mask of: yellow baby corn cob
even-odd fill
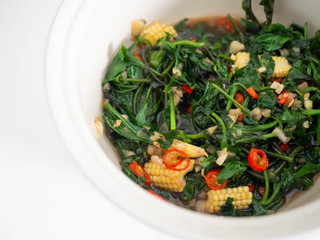
[[[249,63],[250,59],[250,53],[242,52],[238,52],[235,56],[235,64],[239,69],[244,67]]]
[[[157,41],[161,38],[166,36],[166,32],[167,32],[173,36],[175,37],[177,36],[177,32],[175,30],[173,26],[157,22],[154,22],[144,27],[140,34],[140,37],[143,37],[151,42],[152,45],[156,44]]]
[[[194,166],[195,161],[194,160],[190,160],[190,165],[185,170],[179,171],[172,170],[167,168],[164,164],[160,165],[157,163],[151,161],[145,164],[144,168],[145,170],[149,175],[151,179],[151,183],[157,188],[162,189],[167,191],[182,192],[186,184],[186,182],[184,178],[185,174],[192,170]],[[179,166],[179,168],[181,167],[182,168],[186,167],[187,161],[183,161]]]
[[[277,56],[272,56],[273,61],[274,59],[275,64],[274,71],[272,77],[277,78],[284,77],[288,76],[289,71],[291,68],[291,66],[286,58]]]
[[[227,188],[220,190],[211,190],[206,194],[208,195],[208,199],[205,206],[206,211],[210,213],[215,213],[220,211],[221,210],[221,206],[225,205],[225,203],[228,197],[235,199],[232,203],[234,206],[236,210],[238,210],[247,209],[252,202],[252,194],[249,190],[249,186],[239,186],[241,187],[233,188]]]
[[[172,143],[170,148],[175,148],[181,151],[182,151],[187,154],[189,158],[195,158],[205,156],[207,157],[208,155],[206,151],[202,148],[186,143],[182,141],[177,140],[175,139]]]

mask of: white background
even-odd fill
[[[43,75],[45,47],[47,37],[52,21],[62,0],[0,0],[0,170],[0,240],[45,240],[57,239],[61,240],[106,239],[177,239],[141,223],[117,208],[111,203],[94,188],[76,166],[59,137],[48,106]],[[319,239],[319,230],[289,239]]]
[[[0,0],[0,169],[0,240],[36,240],[57,239],[61,240],[104,239],[175,239],[138,221],[113,205],[92,186],[75,164],[63,144],[56,130],[47,102],[43,69],[46,40],[52,21],[62,0]]]

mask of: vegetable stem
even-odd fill
[[[293,157],[287,156],[282,154],[276,153],[269,151],[265,151],[265,153],[269,156],[273,157],[286,161],[290,163],[292,163],[293,159]]]
[[[317,142],[319,146],[320,144],[320,115],[318,115],[317,120]]]
[[[264,205],[267,200],[269,193],[269,178],[266,170],[264,171],[263,171],[265,183],[265,189],[261,200],[261,204]]]
[[[222,138],[220,144],[221,149],[224,149],[227,145],[227,130],[225,125],[223,121],[217,114],[213,112],[212,115],[212,116],[216,118],[217,121],[221,124],[222,128],[223,137]]]
[[[224,91],[224,90],[214,83],[212,83],[212,86],[215,88],[228,99],[239,108],[242,112],[246,114],[250,113],[250,110],[247,108],[238,103],[237,101]]]
[[[231,87],[230,91],[229,95],[230,93],[230,97],[234,98],[235,94],[237,90],[237,87]],[[230,108],[231,110],[232,104],[233,102],[229,99],[226,107],[226,109],[229,113]]]
[[[135,82],[139,82],[137,83],[141,82],[145,83],[149,83],[152,81],[149,79],[142,79],[128,78],[119,78],[120,81]]]
[[[246,38],[246,37],[239,27],[238,26],[234,20],[230,15],[229,13],[227,16],[227,17],[231,22],[234,26],[235,28],[242,37],[242,38]]]
[[[320,109],[309,109],[311,110],[306,109],[302,109],[302,113],[305,115],[312,116],[316,115],[320,115]]]
[[[170,93],[169,91],[169,98],[170,114],[170,128],[171,130],[175,130],[176,129],[176,125],[175,108],[173,94],[172,90]]]
[[[308,40],[308,23],[307,21],[304,25],[304,39],[307,40]]]
[[[175,46],[180,45],[180,46],[182,45],[195,47],[196,48],[202,47],[206,44],[203,42],[195,42],[188,40],[180,40],[182,41],[177,41],[172,44]]]

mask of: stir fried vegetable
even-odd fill
[[[129,48],[122,46],[113,59],[103,82],[105,100],[103,118],[107,131],[119,153],[123,172],[133,180],[152,194],[185,207],[199,211],[229,216],[243,216],[262,215],[279,210],[288,199],[288,193],[307,190],[312,184],[314,176],[320,171],[320,34],[319,30],[312,39],[308,37],[308,23],[303,27],[293,24],[288,27],[272,22],[274,0],[265,0],[260,2],[266,14],[266,21],[260,24],[251,9],[251,0],[243,0],[242,5],[247,17],[238,22],[230,16],[218,18],[214,24],[196,23],[186,19],[174,26],[158,23],[147,24],[139,19],[132,22],[132,35],[136,39]]]

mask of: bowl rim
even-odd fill
[[[302,223],[296,220],[311,216],[315,213],[320,200],[314,201],[304,206],[285,212],[280,212],[275,215],[270,215],[246,218],[231,218],[207,215],[195,212],[166,203],[153,197],[129,179],[110,161],[102,163],[106,158],[105,154],[95,141],[84,118],[80,107],[77,101],[78,97],[75,91],[68,91],[70,86],[66,76],[69,70],[65,67],[70,61],[70,56],[65,54],[70,52],[66,46],[70,47],[70,41],[72,30],[77,22],[77,18],[81,17],[81,11],[88,3],[84,0],[77,0],[73,1],[65,1],[61,4],[52,24],[46,45],[44,69],[46,88],[50,109],[59,134],[67,148],[72,153],[73,158],[84,174],[97,189],[118,207],[143,222],[165,232],[189,239],[200,238],[209,240],[214,232],[220,234],[221,238],[237,237],[242,238],[248,238],[247,234],[242,235],[236,230],[257,228],[263,231],[262,226],[274,227],[276,231],[268,233],[268,238],[291,235],[315,228],[317,224],[309,220],[306,228],[298,227]],[[123,197],[128,194],[135,197],[134,201],[142,201],[144,204],[136,204],[135,208],[130,207],[132,199]],[[117,184],[126,189],[126,193],[118,189]],[[249,238],[262,238],[257,234],[252,234]],[[209,225],[218,227],[214,230],[208,230]],[[105,182],[117,183],[106,187]],[[283,226],[279,227],[279,222],[287,223]],[[194,227],[195,223],[200,223],[199,228]],[[234,231],[228,231],[230,226],[234,227]],[[122,200],[114,193],[121,195]],[[162,213],[175,213],[167,215]],[[183,230],[188,229],[187,233]]]

